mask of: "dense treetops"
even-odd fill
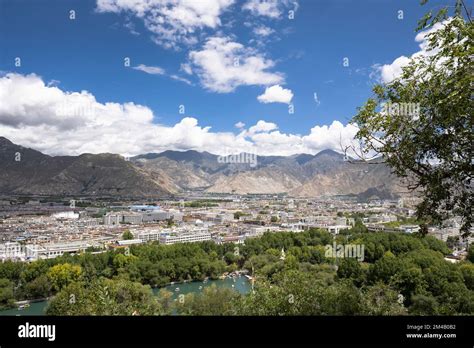
[[[245,245],[226,244],[220,245],[210,242],[168,245],[153,243],[96,254],[66,255],[59,258],[28,263],[8,261],[0,264],[0,302],[5,307],[11,306],[13,300],[54,296],[47,309],[48,314],[65,315],[158,315],[176,313],[186,315],[368,315],[431,314],[438,315],[474,313],[474,266],[469,260],[454,265],[443,259],[450,251],[445,243],[430,237],[397,233],[368,233],[357,226],[335,238],[326,231],[314,229],[299,233],[266,233],[260,238],[248,239]],[[224,272],[247,268],[255,278],[253,290],[249,295],[241,295],[231,289],[207,288],[199,294],[188,294],[179,301],[172,301],[170,292],[162,290],[154,297],[150,287],[162,287],[172,281],[216,279]],[[364,244],[364,259],[361,263],[354,258],[334,258],[326,256],[325,246],[334,244]],[[282,248],[286,257],[280,257]]]

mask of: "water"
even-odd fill
[[[180,294],[185,295],[189,293],[200,293],[204,288],[214,284],[218,287],[228,288],[233,289],[242,294],[246,294],[250,292],[251,286],[247,278],[242,276],[234,279],[228,278],[221,280],[209,280],[206,282],[199,282],[179,283],[165,287],[163,288],[173,293],[172,298],[177,299]],[[47,301],[41,301],[39,302],[31,303],[30,307],[20,310],[16,308],[0,311],[0,316],[21,316],[25,315],[38,316],[46,315],[45,312],[47,305]],[[160,288],[153,289],[154,294],[158,294]],[[177,287],[180,291],[175,291]]]
[[[5,316],[32,315],[36,316],[45,315],[46,305],[47,307],[47,301],[39,301],[41,302],[30,303],[30,307],[26,308],[22,310],[19,310],[16,308],[0,311],[0,316]]]

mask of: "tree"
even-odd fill
[[[449,248],[452,249],[453,249],[459,245],[459,236],[448,236],[446,243]]]
[[[474,263],[474,246],[471,245],[468,250],[467,260],[468,260],[473,263]]]
[[[51,289],[52,287],[51,283],[46,275],[47,274],[42,274],[30,282],[26,284],[25,289],[26,294],[28,298],[35,299],[48,297],[51,293]]]
[[[0,309],[13,307],[14,303],[13,287],[13,283],[10,280],[3,278],[1,279],[0,280]]]
[[[214,285],[203,289],[202,293],[196,294],[188,294],[179,298],[176,304],[177,313],[185,315],[204,315],[208,316],[213,315],[236,315],[235,302],[240,300],[240,294],[231,289],[225,288],[219,288]]]
[[[238,211],[234,213],[234,219],[238,220],[241,216],[245,216],[248,215],[248,214],[241,211]]]
[[[132,233],[128,230],[127,231],[126,229],[122,235],[122,239],[125,240],[132,240],[134,237]]]
[[[68,263],[58,264],[52,267],[48,270],[47,275],[51,283],[54,290],[58,291],[69,284],[76,281],[80,279],[82,274],[82,270],[80,266],[76,265],[72,265]]]
[[[463,276],[464,282],[464,283],[468,289],[473,290],[474,290],[474,265],[468,263],[460,265],[460,270]]]
[[[153,294],[150,287],[142,284],[121,279],[113,280],[103,278],[95,280],[92,284],[86,284],[82,282],[78,282],[72,283],[62,289],[50,302],[45,313],[49,315],[125,315],[129,316],[134,315],[154,315],[165,314],[158,300]]]
[[[451,216],[460,216],[462,220],[461,232],[465,236],[469,234],[473,216],[471,210],[473,205],[472,180],[474,169],[472,119],[474,105],[471,100],[473,62],[472,58],[473,24],[462,17],[462,2],[457,0],[453,17],[448,19],[448,7],[441,9],[435,16],[430,12],[420,21],[418,30],[431,29],[423,34],[427,40],[426,54],[417,55],[404,67],[401,75],[388,83],[376,85],[373,89],[375,95],[362,106],[353,120],[359,128],[356,138],[360,143],[360,150],[355,146],[347,146],[358,153],[359,157],[366,159],[373,154],[382,158],[400,178],[404,178],[409,190],[421,190],[424,196],[417,207],[417,217],[433,223],[438,223]]]
[[[403,301],[401,301],[398,293],[387,285],[382,283],[377,283],[376,285],[369,287],[364,295],[363,299],[364,307],[365,314],[370,315],[401,315],[406,313],[406,310],[403,305]]]
[[[407,305],[411,303],[411,297],[415,294],[423,293],[424,289],[428,286],[424,280],[423,274],[420,268],[414,267],[409,268],[404,268],[398,273],[393,278],[391,283],[395,285],[400,291],[406,300],[405,302]]]
[[[436,315],[438,311],[438,306],[439,306],[437,301],[434,297],[430,296],[422,295],[415,295],[412,299],[412,304],[409,309],[410,314],[417,315]]]
[[[337,276],[342,279],[342,278],[351,279],[356,286],[361,286],[364,282],[366,277],[364,271],[361,266],[359,262],[355,259],[351,258],[342,259],[337,270]]]
[[[376,282],[380,281],[386,283],[390,282],[391,278],[404,267],[400,259],[395,256],[388,250],[383,257],[375,262],[370,268],[368,277],[372,282]]]
[[[366,233],[368,230],[366,226],[365,226],[360,218],[356,218],[355,220],[355,224],[354,225],[350,230],[351,233]]]
[[[318,282],[313,275],[292,270],[287,270],[276,274],[272,282],[263,278],[259,278],[255,285],[255,292],[243,297],[237,312],[242,315],[265,315],[269,316],[286,315],[321,315],[321,301],[323,300],[325,288]]]
[[[175,225],[174,224],[173,218],[170,218],[166,220],[167,224],[167,227],[171,227]]]

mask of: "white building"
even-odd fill
[[[335,234],[339,234],[340,231],[345,229],[349,229],[352,227],[348,225],[329,225],[331,226],[322,227],[325,229],[329,232]]]
[[[187,243],[207,241],[213,240],[211,238],[211,234],[207,229],[197,229],[189,231],[184,232],[180,232],[162,233],[159,238],[159,243],[167,245],[178,243]]]
[[[15,259],[21,259],[25,257],[25,253],[23,252],[21,244],[16,242],[8,242],[0,244],[0,260]]]
[[[125,246],[138,244],[142,244],[144,242],[140,239],[133,239],[129,240],[123,240],[117,241],[117,244],[121,246]]]
[[[49,259],[57,257],[62,255],[66,253],[73,254],[83,252],[90,247],[100,247],[101,245],[95,242],[91,241],[74,241],[76,242],[43,244],[44,245],[30,244],[25,246],[25,255],[27,259],[32,260],[45,259]]]
[[[53,214],[52,217],[59,220],[75,220],[79,219],[79,214],[74,212],[75,211],[64,211],[66,212],[61,212]]]
[[[133,232],[135,238],[138,239],[142,240],[144,242],[154,241],[158,241],[159,240],[160,232],[159,230],[144,230],[140,231],[137,231]]]
[[[420,229],[421,228],[417,225],[401,225],[400,228],[403,232],[408,233],[414,233],[419,231]]]
[[[249,232],[246,233],[246,236],[249,237],[255,237],[263,235],[266,232],[276,232],[280,231],[280,228],[276,226],[260,226],[258,227],[252,227]]]
[[[104,221],[104,225],[109,225],[107,226],[114,225],[119,225],[122,220],[122,216],[121,214],[113,213],[108,213],[103,217]]]

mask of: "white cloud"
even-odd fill
[[[234,125],[234,126],[239,129],[241,129],[245,127],[245,123],[244,123],[240,121],[238,122]]]
[[[290,89],[286,89],[278,85],[274,85],[266,88],[264,93],[256,98],[263,103],[284,103],[289,104],[293,98],[293,94]]]
[[[296,0],[292,1],[288,0],[249,0],[241,7],[245,10],[250,11],[252,15],[259,16],[263,16],[271,18],[280,18],[283,12],[287,8],[292,7],[292,9],[296,11],[298,8],[298,4]]]
[[[193,72],[191,67],[190,64],[186,63],[182,64],[181,63],[180,69],[186,73],[186,74],[191,75],[192,75]]]
[[[159,67],[151,66],[147,66],[143,64],[141,64],[132,68],[138,70],[145,72],[149,74],[158,75],[163,75],[165,74],[165,70]]]
[[[136,31],[134,23],[130,22],[126,22],[124,25],[124,27],[128,29],[130,33],[136,36],[137,36],[141,34],[137,31]]]
[[[321,102],[319,99],[317,92],[314,92],[313,97],[317,106],[318,106],[322,103]]]
[[[170,74],[168,75],[164,69],[160,67],[152,66],[147,66],[143,64],[133,67],[133,69],[145,72],[145,73],[153,75],[158,75],[167,76],[174,80],[178,81],[183,82],[189,85],[193,85],[191,81],[178,75],[174,74]]]
[[[248,133],[249,134],[254,134],[263,132],[265,133],[274,130],[278,129],[278,126],[274,123],[268,122],[261,120],[259,120],[256,125],[253,126],[249,128]]]
[[[255,27],[253,31],[255,35],[261,36],[264,37],[271,35],[275,31],[271,28],[263,25],[261,26]]]
[[[188,45],[196,43],[198,31],[208,28],[214,29],[221,25],[220,15],[234,3],[234,0],[183,0],[179,1],[175,0],[97,0],[97,11],[101,13],[109,12],[114,13],[127,13],[135,16],[143,21],[146,28],[153,33],[153,41],[167,48],[176,48],[183,44]]]
[[[438,51],[437,49],[429,50],[428,45],[428,40],[427,35],[441,29],[452,19],[448,19],[442,23],[437,23],[431,28],[427,30],[421,32],[416,35],[415,41],[419,43],[420,50],[416,52],[409,57],[403,56],[398,57],[390,64],[381,65],[376,63],[372,68],[380,74],[380,80],[385,83],[389,83],[400,76],[401,76],[404,67],[408,65],[412,59],[427,57],[437,53]]]
[[[55,86],[49,86],[36,74],[24,75],[10,73],[0,78],[0,134],[14,142],[53,155],[77,155],[83,153],[117,153],[130,156],[139,154],[169,150],[186,150],[191,149],[219,154],[226,149],[233,149],[237,152],[255,151],[260,155],[289,155],[299,153],[316,153],[327,148],[340,151],[340,139],[345,143],[351,140],[358,128],[352,125],[343,125],[337,121],[328,126],[314,126],[308,135],[288,134],[279,132],[277,124],[261,120],[247,129],[241,121],[235,125],[240,129],[239,135],[232,132],[212,132],[210,127],[201,127],[195,117],[185,117],[177,123],[169,126],[155,123],[153,111],[145,106],[132,103],[100,102],[88,91],[74,92],[64,91]]]
[[[305,148],[318,149],[322,150],[323,149],[328,148],[340,151],[341,145],[349,145],[350,142],[354,137],[358,130],[358,126],[351,124],[344,125],[338,121],[333,121],[331,125],[316,126],[311,129],[310,134],[302,137],[302,140]]]
[[[169,77],[177,81],[183,82],[189,85],[192,85],[192,82],[189,80],[180,76],[173,74],[171,75],[169,75]]]
[[[234,91],[238,86],[245,85],[269,85],[283,82],[284,78],[282,73],[277,73],[269,72],[268,69],[273,68],[275,64],[271,59],[267,59],[261,54],[250,48],[248,48],[239,43],[233,41],[228,37],[213,37],[208,39],[203,48],[199,51],[191,51],[189,54],[189,59],[193,66],[193,69],[199,77],[203,86],[212,91],[220,93],[226,93]]]

